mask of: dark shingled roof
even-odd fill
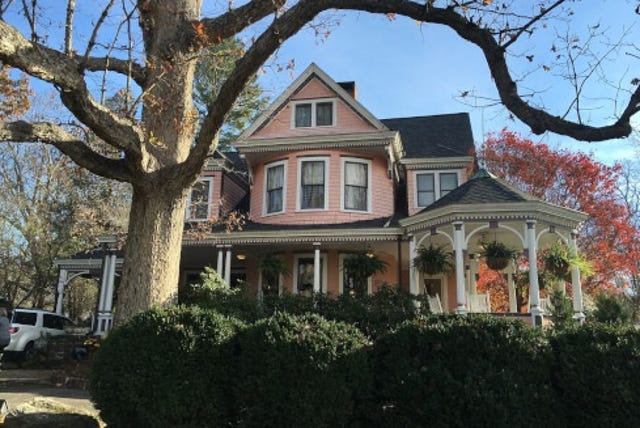
[[[442,207],[455,204],[464,205],[468,205],[523,202],[532,201],[540,201],[540,199],[520,191],[502,181],[485,170],[481,170],[469,180],[443,197],[421,211],[420,213],[427,212]]]
[[[380,120],[390,129],[399,131],[408,158],[469,156],[475,147],[468,113],[449,114],[404,118],[384,119]]]

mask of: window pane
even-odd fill
[[[198,181],[193,185],[191,192],[190,205],[189,209],[190,215],[190,219],[208,219],[209,215],[209,209],[210,181]]]
[[[345,183],[348,185],[353,185],[357,186],[366,187],[367,185],[367,169],[368,165],[363,163],[345,162]]]
[[[311,127],[311,114],[312,108],[311,104],[296,104],[295,107],[295,127]]]
[[[333,103],[331,102],[316,103],[316,126],[329,126],[333,125]]]
[[[418,203],[417,203],[419,207],[425,207],[432,204],[435,200],[434,174],[417,174],[417,191]]]
[[[354,186],[345,186],[345,209],[352,210],[367,211],[367,190],[368,189]]]
[[[368,165],[364,163],[354,162],[345,162],[345,167],[344,178],[345,182],[344,197],[344,205],[345,209],[352,210],[366,211],[368,208],[367,193],[368,195]]]
[[[325,181],[325,161],[303,161],[301,168],[301,209],[323,209],[325,205],[324,185]]]
[[[425,207],[431,204],[435,201],[435,197],[434,192],[418,192],[418,206],[421,207]]]
[[[434,191],[434,175],[432,174],[418,174],[417,177],[417,182],[418,190],[419,192],[428,191]]]
[[[279,212],[283,210],[283,196],[284,174],[284,165],[278,165],[267,168],[267,172],[267,213]]]
[[[457,177],[457,173],[441,173],[440,176],[440,197],[443,197],[458,186]]]

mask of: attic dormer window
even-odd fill
[[[330,100],[321,100],[323,101],[301,102],[294,103],[294,116],[293,121],[295,128],[302,128],[321,127],[334,126],[335,122],[334,112],[335,114],[334,101]]]

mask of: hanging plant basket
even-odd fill
[[[505,269],[508,265],[511,259],[503,257],[493,257],[489,258],[490,257],[486,258],[486,263],[488,267],[492,270],[501,270]]]
[[[453,257],[451,253],[447,251],[441,246],[435,246],[431,245],[428,247],[420,247],[417,252],[417,256],[413,260],[413,266],[423,273],[429,275],[437,275],[451,271],[454,267]]]
[[[487,266],[493,270],[502,270],[506,268],[511,260],[515,259],[517,251],[500,242],[494,241],[493,242],[481,243],[481,249],[480,253],[485,259]]]

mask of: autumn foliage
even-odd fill
[[[587,153],[552,149],[547,144],[535,143],[514,132],[503,129],[500,133],[491,135],[481,148],[479,156],[489,170],[514,186],[548,202],[584,212],[591,216],[580,231],[579,247],[593,264],[595,274],[583,283],[590,290],[612,286],[615,278],[637,274],[640,258],[640,232],[629,220],[630,215],[625,205],[617,197],[617,187],[621,168],[619,164],[610,167],[594,160]]]

